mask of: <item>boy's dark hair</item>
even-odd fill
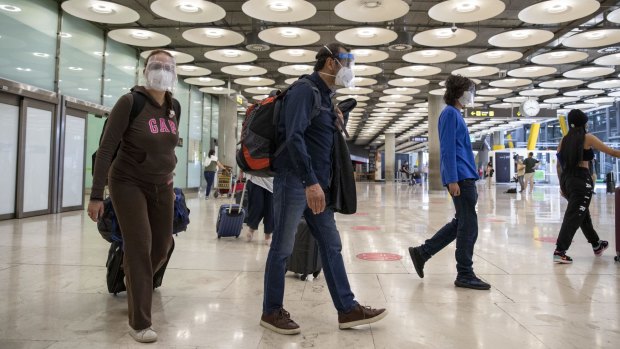
[[[467,78],[460,75],[450,75],[446,81],[446,91],[444,95],[444,101],[447,105],[454,106],[459,98],[463,96],[464,92],[470,89],[474,84],[471,80]]]
[[[340,48],[344,49],[346,52],[350,52],[350,49],[343,45],[339,43],[331,43],[327,45],[326,49],[323,45],[319,50],[316,56],[316,62],[314,67],[314,71],[320,71],[324,66],[326,62],[327,58],[336,58],[336,56],[340,52]]]
[[[215,155],[215,150],[211,149],[208,154],[209,157],[213,155]]]
[[[531,152],[527,155],[529,156],[533,156],[534,155],[533,152]]]

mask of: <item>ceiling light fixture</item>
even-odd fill
[[[220,29],[207,29],[205,33],[206,36],[212,38],[220,38],[224,36],[224,31]]]
[[[249,77],[249,80],[251,81],[258,82],[256,81],[260,81],[263,79],[259,77]]]
[[[246,65],[240,65],[236,67],[238,71],[248,72],[252,70],[252,66]]]
[[[601,31],[597,31],[588,33],[585,34],[589,40],[599,40],[605,37],[606,36],[605,32]]]
[[[71,38],[72,36],[72,34],[64,32],[60,32],[59,35],[62,38]]]
[[[361,57],[366,57],[370,55],[370,51],[366,50],[354,50],[354,54]]]
[[[30,70],[32,69],[28,68],[17,67],[16,70],[28,72],[32,71]]]
[[[496,59],[501,57],[504,56],[504,53],[500,51],[491,51],[484,54],[489,58]]]
[[[212,89],[216,91],[222,91],[223,89],[223,87],[213,87]]]
[[[525,67],[524,70],[530,72],[537,71],[541,68],[537,67]]]
[[[528,38],[530,34],[527,30],[521,30],[517,31],[514,31],[509,34],[516,40],[522,40]]]
[[[297,49],[291,49],[287,51],[290,56],[296,57],[300,57],[303,56],[304,52],[303,50]]]
[[[550,55],[551,57],[557,59],[566,57],[568,54],[565,52],[554,52],[550,53]]]
[[[473,67],[469,67],[467,68],[469,71],[478,72],[484,69],[482,68],[484,67],[474,66]]]
[[[290,10],[290,8],[286,2],[278,1],[270,4],[269,7],[272,11],[277,12],[285,12]]]
[[[208,77],[200,77],[198,80],[202,82],[210,82],[212,79]]]
[[[187,72],[191,72],[196,70],[197,68],[198,67],[190,66],[180,66],[182,67],[178,67],[182,70]]]
[[[90,8],[91,10],[92,11],[99,14],[111,14],[114,12],[113,7],[105,3],[98,3],[96,4],[95,4]]]
[[[230,58],[235,58],[240,56],[241,54],[241,52],[237,50],[225,50],[223,53],[224,56]]]
[[[414,82],[415,80],[415,78],[404,78],[403,81],[406,82]]]
[[[438,51],[434,50],[423,50],[425,51],[420,51],[420,54],[424,57],[434,57],[438,55]]]
[[[295,30],[289,29],[285,29],[280,32],[281,36],[287,38],[295,38],[299,37],[299,35]]]
[[[133,38],[141,40],[146,40],[150,38],[150,33],[149,33],[145,31],[138,30],[134,31],[130,34]]]
[[[307,66],[301,65],[294,65],[293,68],[294,70],[299,71],[305,71],[309,69]]]
[[[363,6],[367,8],[376,8],[380,6],[382,2],[380,1],[367,0],[363,0],[362,3]]]
[[[443,39],[447,39],[453,37],[454,35],[454,34],[451,29],[441,29],[443,30],[438,30],[435,35],[439,38]]]
[[[479,8],[473,2],[467,1],[469,2],[463,2],[457,5],[456,7],[456,11],[460,13],[469,13],[477,10]]]
[[[75,71],[82,71],[83,69],[84,68],[71,66],[67,68],[70,70]]]
[[[196,13],[200,11],[202,9],[192,3],[181,3],[178,7],[178,8],[181,12],[188,13]]]
[[[37,57],[44,58],[50,57],[49,56],[49,54],[45,53],[34,52],[33,55]]]
[[[566,5],[559,3],[555,2],[557,3],[555,3],[551,5],[546,8],[546,12],[550,13],[551,14],[558,14],[563,13],[569,10],[569,7]]]
[[[357,35],[362,38],[371,38],[376,36],[376,33],[371,29],[362,29],[358,31]]]
[[[0,5],[0,10],[3,10],[9,12],[21,12],[22,10],[22,9],[16,6],[9,5],[3,4]]]

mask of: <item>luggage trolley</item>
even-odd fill
[[[232,173],[228,170],[223,170],[217,174],[217,183],[215,187],[214,197],[216,198],[220,195],[226,195],[229,197],[232,195],[231,190],[231,184],[234,178],[233,179]]]

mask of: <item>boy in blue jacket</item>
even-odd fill
[[[438,126],[440,145],[440,168],[443,185],[447,188],[452,198],[456,212],[455,217],[422,245],[417,247],[409,247],[409,252],[417,273],[422,279],[424,265],[429,259],[453,241],[456,240],[457,277],[455,281],[455,286],[487,291],[491,286],[477,277],[473,270],[473,252],[478,233],[476,206],[478,196],[476,186],[476,181],[479,177],[476,168],[467,125],[460,112],[465,106],[473,104],[475,91],[475,84],[469,79],[459,75],[451,75],[446,82],[446,90],[444,98],[446,105],[440,116]]]

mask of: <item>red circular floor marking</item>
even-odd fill
[[[367,216],[370,214],[363,212],[359,212],[354,214],[356,216]]]
[[[380,227],[376,226],[353,226],[352,228],[353,230],[362,231],[376,231],[381,229]]]
[[[557,238],[553,237],[538,237],[534,239],[542,242],[552,243],[556,243],[557,242]]]
[[[494,223],[503,223],[507,222],[503,219],[493,218],[489,218],[484,220],[487,222]]]
[[[402,256],[398,255],[399,254],[387,253],[361,253],[356,256],[357,258],[368,261],[396,261],[402,259]]]

